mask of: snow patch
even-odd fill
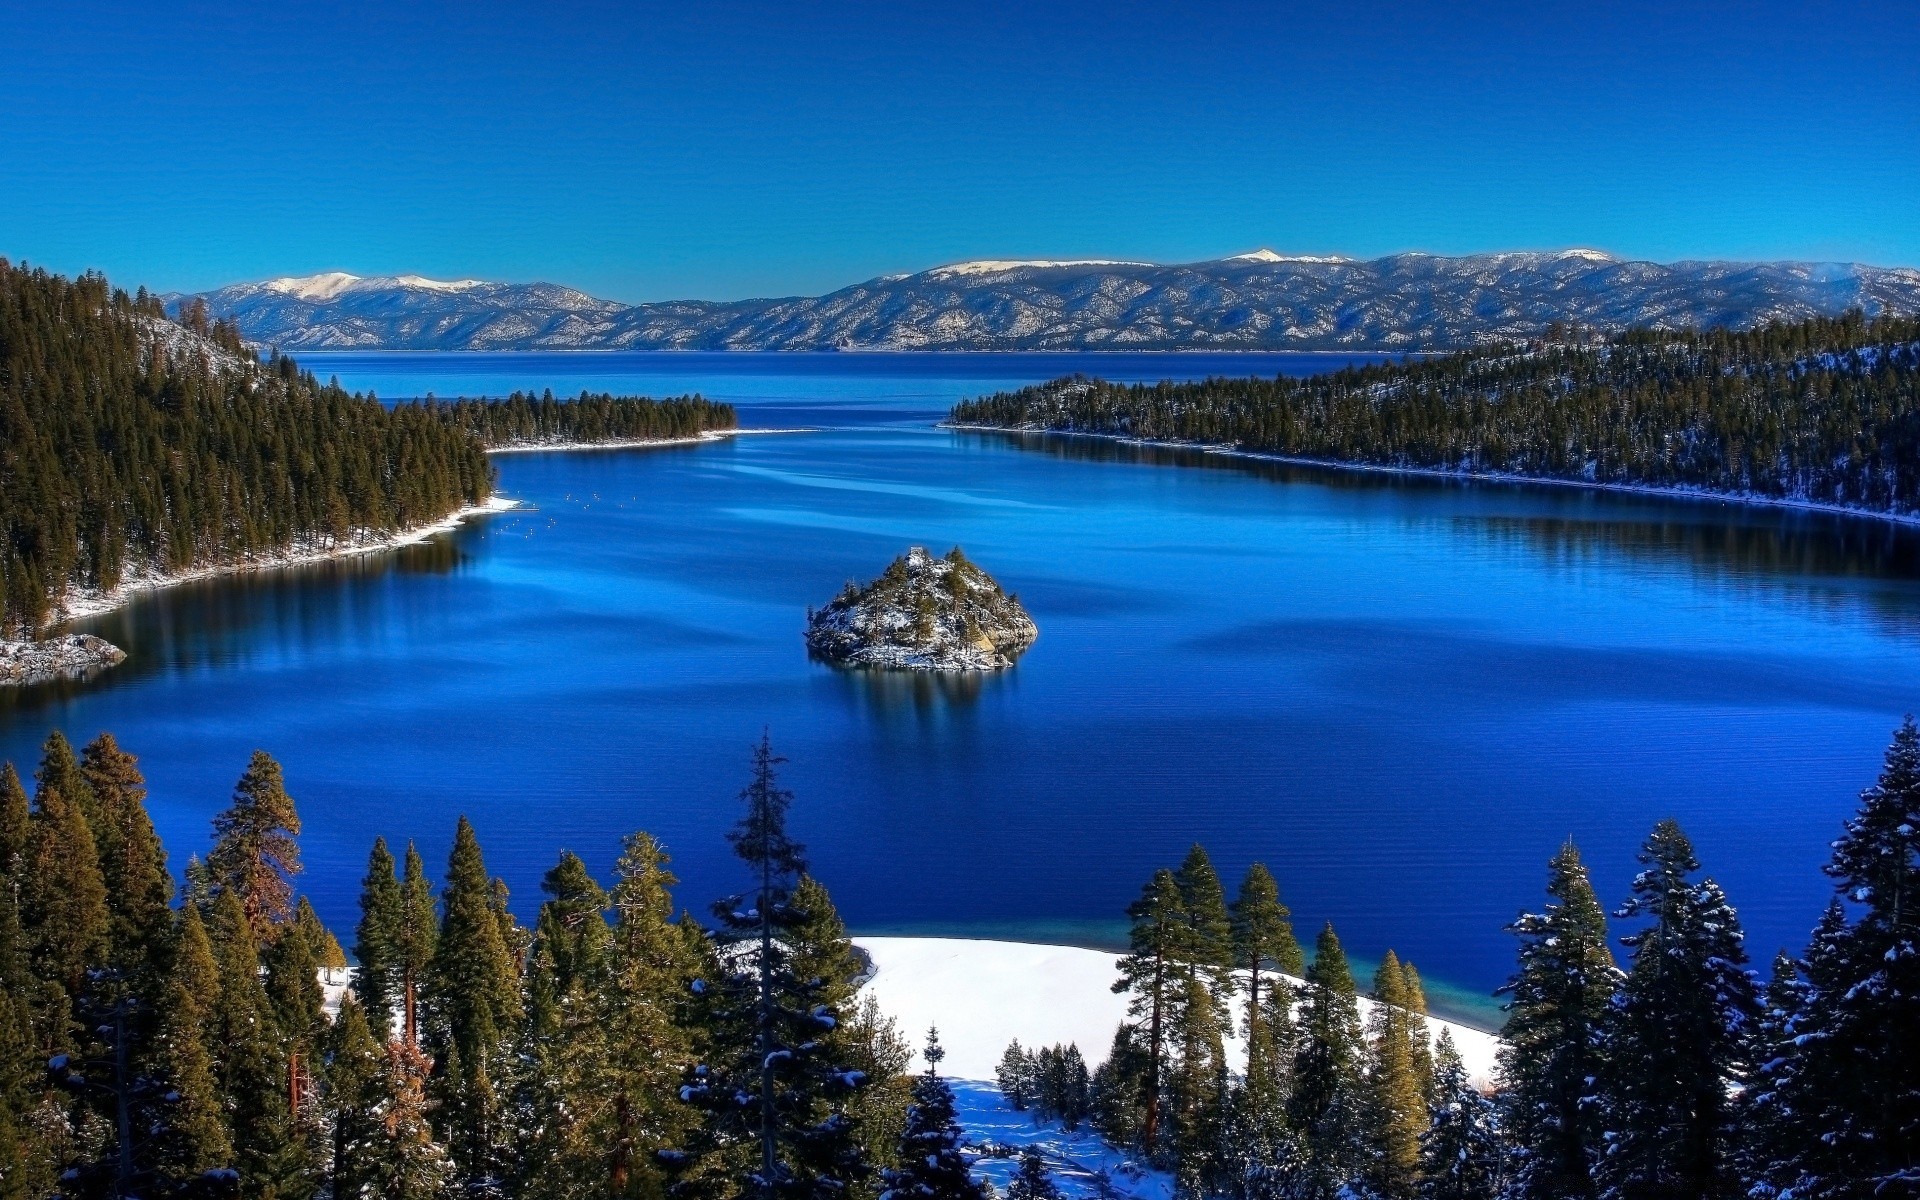
[[[1356,260],[1341,256],[1281,255],[1265,247],[1255,251],[1231,256],[1223,261],[1232,262],[1287,263],[1320,263],[1327,264],[1352,262]]]
[[[360,281],[360,277],[344,272],[328,272],[304,277],[284,277],[270,280],[262,285],[264,289],[311,301],[321,301],[336,298]]]
[[[870,955],[876,972],[864,989],[916,1044],[929,1026],[937,1026],[947,1055],[942,1069],[956,1079],[989,1081],[1008,1044],[1017,1038],[1027,1048],[1075,1043],[1091,1065],[1104,1061],[1131,997],[1112,993],[1119,955],[1084,948],[1000,941],[905,937],[856,937],[853,942]],[[1434,1038],[1444,1029],[1450,1031],[1473,1083],[1490,1087],[1501,1040],[1487,1031],[1428,1017]],[[1236,1001],[1235,1030],[1244,1016],[1244,995]],[[1228,1039],[1230,1060],[1238,1060],[1238,1037]],[[1371,1010],[1372,1001],[1360,999],[1363,1016]]]
[[[949,265],[928,270],[925,274],[932,277],[985,275],[1026,268],[1055,268],[1085,266],[1151,266],[1155,264],[1118,260],[1083,259],[1079,260],[979,260]]]

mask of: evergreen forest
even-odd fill
[[[487,448],[529,442],[676,438],[734,426],[732,409],[694,397],[664,401],[584,395],[575,402],[519,395],[500,400],[389,406],[320,381],[286,357],[256,358],[229,323],[209,320],[204,304],[190,304],[173,319],[144,288],[130,296],[94,273],[70,279],[0,260],[0,638],[33,633],[47,623],[73,589],[110,592],[126,580],[240,563],[273,554],[366,543],[434,521],[487,498],[494,484]]]
[[[950,413],[954,424],[1228,446],[1252,452],[1331,463],[1678,489],[1816,503],[1908,516],[1920,513],[1920,319],[1890,317],[1868,320],[1856,311],[1841,317],[1749,329],[1676,332],[1630,331],[1601,341],[1572,328],[1552,327],[1536,342],[1348,369],[1311,378],[1210,379],[1199,383],[1126,386],[1076,377],[960,403]]]
[[[178,885],[148,815],[139,761],[105,733],[77,750],[55,731],[29,784],[8,763],[0,776],[0,1196],[407,1200],[597,1198],[964,1198],[989,1196],[956,1114],[934,1033],[918,1075],[897,1025],[857,990],[865,966],[787,822],[793,801],[766,738],[753,748],[731,842],[743,885],[697,920],[678,906],[667,848],[642,830],[627,836],[610,881],[564,851],[546,875],[534,923],[521,925],[465,817],[436,883],[415,846],[371,845],[356,928],[338,936],[300,895],[300,818],[279,764],[256,750]],[[1100,1135],[1171,1176],[1177,1196],[1285,1200],[1624,1200],[1643,1197],[1826,1200],[1920,1195],[1920,731],[1909,718],[1831,849],[1832,900],[1801,953],[1780,952],[1763,974],[1749,960],[1737,911],[1671,820],[1649,832],[1631,888],[1609,915],[1572,843],[1552,855],[1541,910],[1518,917],[1503,1046],[1493,1081],[1471,1080],[1449,1032],[1433,1038],[1418,969],[1387,951],[1364,994],[1331,924],[1304,949],[1273,874],[1255,864],[1230,899],[1204,848],[1155,873],[1128,911],[1132,933],[1115,982],[1131,1014],[1098,1064],[1076,1046],[1008,1047],[997,1079],[1007,1105]],[[1023,1153],[1008,1193],[1042,1200],[1062,1194],[1042,1155]]]

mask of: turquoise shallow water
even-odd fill
[[[766,727],[789,760],[796,830],[855,928],[1110,943],[1143,879],[1202,840],[1233,887],[1252,859],[1272,866],[1304,936],[1329,919],[1361,959],[1394,947],[1450,992],[1452,1011],[1478,1007],[1512,962],[1502,924],[1537,899],[1547,856],[1569,835],[1585,849],[1609,903],[1624,894],[1635,845],[1658,817],[1678,815],[1750,924],[1756,958],[1803,940],[1827,894],[1818,863],[1901,713],[1920,705],[1920,538],[1875,522],[1559,489],[1385,478],[1168,451],[942,431],[930,423],[955,397],[1073,369],[1113,370],[1088,356],[482,356],[357,355],[311,360],[320,371],[389,396],[538,386],[703,393],[740,402],[748,426],[816,429],[671,449],[501,456],[500,488],[530,505],[390,556],[182,586],[82,625],[128,648],[130,662],[97,680],[0,695],[0,754],[22,761],[56,724],[78,739],[112,728],[148,769],[157,820],[178,865],[195,848],[255,745],[279,755],[305,819],[306,887],[335,928],[349,929],[370,838],[415,839],[441,863],[456,814],[469,813],[523,913],[537,905],[539,876],[564,846],[607,868],[623,832],[644,827],[668,841],[691,909],[736,884],[722,843],[751,742]],[[958,544],[1024,599],[1043,635],[1014,671],[982,680],[848,675],[808,661],[799,635],[805,610],[913,544]],[[1158,356],[1121,361],[1137,378],[1283,368],[1273,359]]]

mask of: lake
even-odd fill
[[[754,739],[769,730],[796,795],[792,823],[852,927],[861,932],[961,934],[1113,945],[1142,882],[1202,841],[1233,891],[1251,860],[1273,868],[1305,942],[1329,919],[1361,960],[1393,948],[1423,969],[1446,1012],[1489,1017],[1487,994],[1512,968],[1506,921],[1540,900],[1546,860],[1568,836],[1579,841],[1609,906],[1624,897],[1637,845],[1657,818],[1676,815],[1747,921],[1755,958],[1802,944],[1829,892],[1818,866],[1902,713],[1920,706],[1920,532],[1865,520],[1557,488],[1398,478],[1084,441],[944,431],[931,424],[957,398],[1077,371],[1130,379],[1327,370],[1333,356],[1009,355],[336,354],[305,357],[318,374],[389,397],[497,393],[516,387],[704,394],[740,404],[743,426],[780,430],[694,447],[499,456],[499,489],[528,505],[395,554],[182,586],[78,625],[128,649],[127,664],[94,680],[0,693],[0,753],[28,767],[50,727],[82,740],[110,728],[144,763],[155,817],[177,867],[197,850],[255,746],[279,757],[305,822],[303,887],[345,939],[371,838],[416,839],[438,873],[458,814],[469,814],[524,918],[538,906],[540,875],[568,847],[605,875],[624,833],[644,828],[666,840],[690,910],[742,885],[723,844]],[[854,674],[810,662],[800,638],[806,611],[913,545],[964,549],[1029,606],[1042,637],[1014,670],[983,679]]]

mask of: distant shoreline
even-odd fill
[[[1345,471],[1429,477],[1457,481],[1554,486],[1665,499],[1676,499],[1782,509],[1873,520],[1920,529],[1920,513],[1904,514],[1823,502],[1694,488],[1602,482],[1497,472],[1477,472],[1438,468],[1368,464],[1244,449],[1230,444],[1133,438],[1122,435],[1084,431],[978,425],[941,420],[937,427],[957,431],[1090,439],[1148,448],[1187,450],[1229,457]]]

